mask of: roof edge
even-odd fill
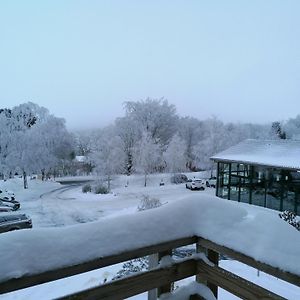
[[[300,165],[299,168],[290,166],[274,165],[268,164],[264,164],[250,161],[242,160],[224,159],[216,157],[210,157],[210,159],[216,162],[234,163],[239,163],[252,165],[257,166],[261,166],[274,168],[278,168],[292,170],[296,170],[296,171],[300,170]]]

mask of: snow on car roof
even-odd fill
[[[288,140],[260,140],[248,139],[234,146],[211,157],[212,160],[216,161],[220,161],[237,162],[251,164],[270,166],[283,168],[294,169],[300,169],[300,141]]]

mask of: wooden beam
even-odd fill
[[[162,294],[171,292],[171,283],[173,282],[169,282],[169,283],[165,285],[161,285],[157,290],[157,295],[159,298]],[[172,249],[158,253],[158,257],[159,261],[165,256],[172,256]]]
[[[196,253],[202,253],[207,256],[207,248],[205,248],[202,246],[197,242],[196,247]],[[207,280],[206,280],[197,274],[196,276],[196,280],[197,282],[205,285],[206,287],[207,285]]]
[[[300,286],[300,276],[282,270],[269,265],[265,263],[256,261],[254,258],[248,256],[231,249],[224,246],[219,245],[213,242],[203,238],[199,238],[198,241],[199,244],[204,247],[229,256],[230,257],[248,265],[265,272],[276,277],[295,285]]]
[[[219,262],[219,254],[216,252],[210,249],[208,249],[207,252],[207,258],[216,266],[218,266]],[[216,299],[218,299],[218,287],[214,282],[208,281],[207,283],[207,287],[212,291]]]
[[[106,284],[64,297],[58,298],[60,300],[110,300],[117,300],[122,299],[136,295],[160,286],[163,286],[182,279],[188,277],[195,275],[197,270],[197,262],[194,258],[176,263],[171,266],[152,270],[127,277],[122,279],[116,280]]]
[[[217,266],[211,266],[203,261],[199,260],[198,263],[198,274],[205,278],[209,281],[220,287],[241,298],[245,300],[255,300],[259,299],[270,300],[281,300],[286,299],[273,293],[255,284],[221,268]]]
[[[152,254],[148,256],[148,270],[150,270],[154,269],[158,267],[159,256],[157,252],[156,254]],[[148,291],[148,299],[146,300],[157,300],[157,288],[153,289]]]
[[[187,238],[183,238],[154,245],[147,246],[137,249],[129,250],[125,252],[104,257],[100,257],[96,259],[79,264],[71,266],[66,266],[56,269],[37,274],[30,275],[26,275],[20,278],[15,279],[11,279],[0,283],[0,294],[6,293],[20,289],[36,285],[63,278],[86,272],[132,259],[149,255],[155,253],[160,252],[179,247],[191,244],[196,243],[198,237],[189,237]]]

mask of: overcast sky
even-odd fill
[[[25,1],[1,0],[0,5],[0,107],[11,107],[29,101],[36,103],[49,109],[54,115],[65,118],[69,129],[99,127],[108,124],[123,113],[123,101],[136,101],[149,97],[156,98],[165,97],[171,103],[176,105],[178,114],[183,116],[188,115],[202,119],[214,115],[225,121],[257,122],[262,123],[277,120],[285,120],[300,113],[300,1],[253,0],[187,1],[147,1],[140,0],[134,1],[48,0]]]

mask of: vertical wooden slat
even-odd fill
[[[149,268],[147,269],[151,270],[157,267],[159,262],[158,253],[147,256],[149,257]],[[148,291],[148,300],[157,300],[157,289],[153,289]]]
[[[207,257],[207,248],[204,247],[197,242],[196,245],[196,253],[204,253]],[[197,274],[196,277],[196,281],[199,283],[203,284],[207,286],[207,280],[203,278],[200,274]]]
[[[172,255],[172,250],[166,250],[149,256],[149,270],[153,269],[157,267],[161,258],[168,255]],[[168,284],[161,286],[156,289],[155,289],[148,291],[148,300],[155,300],[162,294],[171,292],[171,284]]]
[[[212,250],[208,249],[207,254],[208,259],[217,266],[219,265],[219,253]],[[217,300],[218,298],[218,286],[214,284],[209,281],[208,281],[207,285],[208,287],[213,293],[216,298]]]
[[[157,295],[159,298],[161,294],[166,293],[172,292],[171,291],[171,284],[166,284],[168,285],[165,285],[158,287]],[[171,250],[164,251],[159,253],[158,256],[159,261],[162,257],[170,255],[169,256],[173,255],[172,254],[172,250],[170,249]]]

